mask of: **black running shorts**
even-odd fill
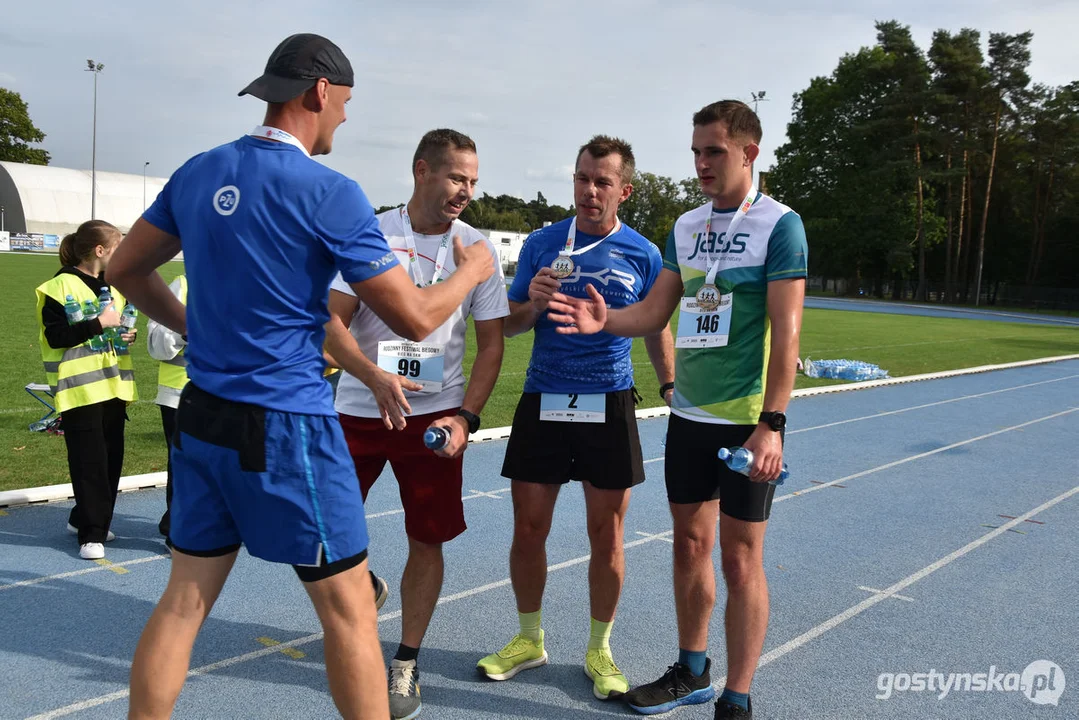
[[[627,489],[644,481],[644,469],[635,413],[634,389],[606,393],[605,422],[598,423],[540,420],[541,393],[524,393],[517,407],[501,474],[513,480],[547,484],[564,484],[571,480],[585,481],[600,489]]]

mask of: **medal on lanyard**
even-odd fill
[[[294,146],[302,150],[310,158],[310,154],[300,141],[291,134],[277,128],[269,126],[257,126],[249,135],[265,139],[273,140]]]
[[[418,287],[423,288],[428,284],[423,277],[418,264],[418,257],[410,219],[407,210],[407,206],[401,206],[401,214],[407,251],[409,256],[409,269]],[[433,285],[440,281],[445,268],[452,230],[452,222],[442,238],[436,258],[434,272],[429,284]]]
[[[609,233],[598,241],[581,249],[574,250],[576,231],[576,217],[574,217],[569,228],[567,240],[564,247],[549,266],[556,277],[562,280],[572,274],[576,266],[572,256],[581,254],[590,250],[601,243],[621,229],[621,223],[617,219],[615,225]]]
[[[696,293],[697,306],[704,312],[712,312],[720,306],[720,293],[715,283],[721,256],[717,256],[710,266],[705,278],[705,282]],[[744,219],[756,199],[757,191],[756,186],[752,186],[739,207],[726,232],[728,238],[733,239],[735,231]],[[710,237],[712,218],[712,208],[710,207],[702,242]]]

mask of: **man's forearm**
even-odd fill
[[[157,271],[145,276],[132,274],[124,276],[120,282],[115,283],[126,299],[147,316],[182,336],[187,335],[186,308],[171,291]]]
[[[781,338],[773,340],[766,378],[766,388],[763,406],[764,411],[773,411],[786,412],[787,407],[794,387],[799,343],[797,336],[790,338]]]
[[[477,415],[481,414],[484,407],[497,381],[503,358],[503,345],[498,345],[478,350],[472,368],[464,399],[462,403],[462,408]]]
[[[622,337],[646,337],[657,334],[666,326],[671,316],[663,312],[663,308],[655,306],[649,308],[643,303],[638,303],[618,310],[608,310],[607,320],[603,328],[605,332]]]
[[[510,315],[505,318],[504,329],[504,333],[506,337],[512,337],[529,331],[534,327],[541,313],[536,311],[532,302],[528,300],[512,308]]]
[[[645,345],[651,362],[655,370],[657,378],[661,386],[674,381],[674,344],[668,323],[659,333],[645,337]]]
[[[326,325],[326,351],[340,368],[368,386],[371,375],[379,370],[378,366],[365,356],[356,343],[355,339],[339,319],[334,315]]]

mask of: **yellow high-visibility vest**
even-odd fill
[[[188,381],[186,367],[185,348],[181,350],[174,359],[159,362],[158,385],[177,390],[182,390]],[[185,274],[178,277],[180,284],[179,301],[186,306],[187,292],[187,283]]]
[[[51,298],[62,305],[66,304],[66,296],[70,295],[81,304],[88,300],[96,300],[97,296],[89,286],[75,275],[68,273],[61,273],[36,288],[39,341],[47,381],[53,392],[56,408],[60,412],[113,399],[121,399],[131,403],[137,399],[132,360],[128,349],[116,351],[109,342],[104,350],[92,350],[88,342],[75,347],[55,349],[48,344],[41,316],[47,298]],[[119,291],[112,291],[114,306],[122,310],[126,303]]]

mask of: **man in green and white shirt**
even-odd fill
[[[728,674],[723,694],[716,703],[715,718],[752,718],[748,694],[768,626],[768,593],[763,564],[763,542],[776,480],[783,464],[782,436],[797,362],[807,266],[807,246],[801,218],[788,207],[755,190],[752,170],[761,138],[760,120],[745,103],[721,100],[695,113],[692,149],[701,189],[712,202],[679,217],[667,241],[664,269],[649,295],[636,305],[609,311],[597,293],[582,301],[557,294],[549,305],[549,319],[566,324],[557,331],[569,334],[602,332],[637,337],[658,331],[677,309],[675,383],[666,444],[665,475],[674,529],[674,585],[679,634],[679,658],[659,680],[632,690],[624,697],[637,711],[652,714],[713,699],[707,654],[708,629],[716,594],[712,556],[717,523],[728,599],[726,610]],[[742,446],[754,452],[754,465],[749,478],[729,470],[716,456],[719,448]]]

